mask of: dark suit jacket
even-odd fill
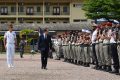
[[[38,40],[38,50],[42,51],[47,50],[45,51],[49,51],[49,49],[52,49],[52,45],[51,36],[49,35],[47,35],[47,38],[44,38],[44,35],[40,35],[39,39]]]

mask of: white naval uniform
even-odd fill
[[[7,59],[7,63],[8,67],[13,67],[13,62],[15,50],[15,41],[16,35],[14,31],[10,32],[11,31],[7,31],[4,36],[5,39],[6,37],[6,49]]]

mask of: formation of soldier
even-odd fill
[[[98,26],[97,26],[92,30],[84,30],[84,29],[80,31],[72,31],[67,34],[62,35],[61,42],[62,40],[62,48],[64,57],[64,61],[67,62],[76,63],[74,64],[79,64],[86,67],[90,67],[90,64],[94,64],[95,65],[94,69],[101,70],[103,70],[107,72],[115,73],[115,74],[119,73],[119,62],[120,44],[120,25],[118,24],[113,24],[115,25],[111,25],[111,27],[107,25],[103,26],[102,25]],[[113,67],[112,69],[112,65],[113,63]]]

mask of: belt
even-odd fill
[[[94,44],[98,44],[100,43],[96,43]]]
[[[64,46],[68,46],[66,45],[61,45]]]
[[[82,46],[86,47],[91,46],[89,44],[85,44]]]
[[[9,44],[16,44],[14,43],[6,43]]]
[[[110,43],[110,45],[116,45],[118,43]]]
[[[102,43],[104,42],[100,42],[98,43]]]
[[[111,44],[107,44],[103,43],[103,46],[109,45]]]

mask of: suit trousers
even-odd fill
[[[45,68],[47,67],[48,56],[48,52],[50,51],[47,50],[43,50],[45,51],[41,51],[41,59],[42,67]]]
[[[96,65],[97,67],[98,65],[98,61],[95,48],[96,44],[94,42],[92,45],[93,57],[93,61]]]
[[[118,70],[119,68],[119,61],[117,48],[117,44],[115,43],[111,43],[111,49],[113,61],[113,65],[114,69]]]

